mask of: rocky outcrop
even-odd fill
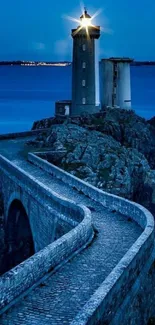
[[[144,155],[134,147],[137,140],[138,148],[140,147],[140,138],[138,130],[134,140],[130,138],[134,131],[130,129],[131,123],[127,123],[127,125],[122,132],[120,125],[123,127],[118,118],[118,123],[111,123],[112,127],[109,126],[109,133],[115,134],[115,137],[109,134],[105,134],[103,131],[101,122],[101,131],[92,130],[94,124],[90,123],[89,117],[84,117],[82,121],[78,121],[74,124],[67,121],[61,125],[53,125],[47,133],[39,136],[36,140],[36,144],[40,143],[42,147],[47,147],[54,151],[61,151],[63,154],[60,159],[53,161],[62,168],[80,178],[108,192],[136,201],[144,205],[155,213],[155,172],[150,168],[150,164]],[[128,143],[124,140],[122,144],[123,135],[122,137],[123,131],[127,140],[128,137]],[[109,124],[106,121],[104,127]],[[78,126],[83,123],[84,127]],[[95,126],[94,128],[98,128],[99,124]],[[151,136],[147,130],[148,137]],[[133,128],[136,128],[135,123]],[[129,132],[129,137],[126,136]],[[148,147],[148,152],[151,152]],[[101,117],[94,117],[97,119]],[[90,118],[91,120],[94,116]]]
[[[148,172],[141,187],[138,189],[134,198],[135,201],[140,203],[147,208],[155,215],[155,170],[153,170]]]
[[[155,116],[149,120],[148,119],[148,123],[154,127],[155,127]]]
[[[127,148],[134,148],[144,155],[148,161],[150,168],[155,169],[155,117],[148,121],[135,114],[133,110],[107,108],[102,112],[91,115],[87,115],[77,118],[68,118],[65,122],[56,118],[52,119],[54,120],[49,119],[49,126],[52,126],[54,124],[66,123],[70,123],[75,124],[81,126],[90,130],[95,130],[107,135],[111,136],[120,143]],[[33,128],[47,127],[47,119],[34,124]]]
[[[151,168],[155,168],[155,128],[153,124],[149,122],[135,114],[135,112],[131,110],[127,111],[128,110],[107,108],[101,113],[95,114],[82,119],[78,123],[78,125],[83,126],[88,126],[89,129],[97,130],[104,134],[111,135],[114,139],[118,141],[124,146],[128,148],[134,148],[146,156]]]
[[[49,128],[54,124],[59,124],[63,123],[63,120],[60,120],[54,117],[50,117],[52,118],[47,118],[42,120],[36,121],[33,123],[32,130],[40,129]]]

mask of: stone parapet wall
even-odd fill
[[[105,192],[82,180],[71,174],[52,164],[41,158],[42,154],[45,158],[46,152],[38,153],[28,153],[28,160],[32,163],[46,171],[50,174],[61,180],[65,183],[72,187],[75,187],[77,190],[82,192],[87,195],[95,201],[102,203],[105,207],[111,210],[115,210],[131,218],[140,225],[143,230],[151,223],[152,226],[154,226],[154,223],[152,215],[149,211],[140,205],[136,203],[109,193]],[[49,151],[48,154],[49,156]]]
[[[29,159],[30,161],[54,176],[87,195],[94,200],[103,204],[107,208],[111,210],[115,210],[132,219],[140,225],[143,230],[142,234],[117,265],[83,308],[71,325],[100,324],[98,323],[106,324],[110,324],[112,321],[119,308],[134,285],[139,275],[142,274],[149,258],[151,258],[154,247],[154,221],[153,217],[149,211],[140,205],[117,196],[104,192],[68,173],[40,158],[33,154],[29,154]],[[131,300],[127,301],[130,305]],[[138,289],[140,290],[140,284]]]
[[[42,250],[31,257],[0,277],[0,309],[7,305],[12,301],[42,278],[44,275],[53,270],[61,263],[65,260],[81,247],[81,248],[85,246],[87,242],[91,240],[93,233],[91,225],[90,216],[88,211],[85,211],[85,217],[83,221],[76,227],[68,233],[63,236]]]
[[[43,128],[45,129],[39,129],[28,131],[22,132],[12,133],[4,134],[0,134],[0,140],[4,140],[13,139],[25,137],[30,136],[36,135],[45,131],[46,131],[50,130],[47,128]]]
[[[151,255],[148,259],[144,267],[140,273],[131,289],[128,292],[123,302],[117,311],[114,317],[110,323],[110,325],[115,325],[119,324],[124,325],[130,324],[137,325],[153,325],[155,320],[155,263],[154,264],[155,258],[155,248]],[[152,317],[154,320],[153,322],[148,322]]]
[[[44,205],[44,202],[49,203],[50,205],[61,213],[68,214],[69,218],[77,219],[78,222],[82,221],[83,217],[80,212],[79,215],[75,214],[75,210],[77,212],[75,203],[66,199],[50,189],[28,173],[23,170],[19,167],[18,167],[7,159],[0,155],[0,170],[1,170],[11,179],[26,192],[37,200],[38,202],[39,203]]]
[[[90,211],[84,206],[80,205],[76,205],[73,201],[65,199],[42,184],[29,174],[18,167],[2,156],[0,156],[0,173],[9,178],[14,182],[15,189],[18,186],[23,193],[27,193],[31,199],[36,199],[39,205],[43,205],[47,212],[53,216],[53,208],[60,212],[60,215],[63,214],[70,216],[77,216],[78,225],[66,234],[37,253],[10,271],[1,276],[0,281],[0,307],[1,309],[10,303],[21,294],[32,286],[44,276],[44,275],[53,270],[66,260],[73,254],[87,245],[93,237],[93,230]]]

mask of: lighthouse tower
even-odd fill
[[[95,92],[95,39],[99,39],[100,35],[100,27],[92,25],[91,20],[91,16],[87,13],[86,9],[80,18],[80,24],[77,28],[72,30],[73,46],[73,54],[72,77],[72,102],[70,114],[72,116],[78,116],[84,113],[88,113],[90,114],[96,112],[95,103],[95,97],[96,99]]]

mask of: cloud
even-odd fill
[[[71,51],[71,47],[70,43],[72,43],[67,40],[59,40],[55,42],[54,47],[54,53],[59,56],[64,56],[69,55],[67,54]]]
[[[45,43],[41,42],[33,42],[33,44],[32,44],[34,49],[40,51],[41,51],[45,50],[46,46],[45,47]]]

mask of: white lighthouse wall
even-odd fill
[[[118,76],[117,79],[117,95],[116,99],[117,105],[121,108],[130,109],[131,107],[131,93],[130,74],[130,63],[126,62],[121,62],[117,63]]]
[[[108,60],[102,60],[100,63],[100,94],[101,108],[107,107],[108,106],[112,107],[112,103],[113,85],[113,62],[112,62]]]
[[[97,41],[95,48],[95,88],[96,92],[95,90],[96,95],[95,99],[96,105],[97,107],[100,103],[99,87],[99,64],[98,60],[99,56],[99,45]]]

